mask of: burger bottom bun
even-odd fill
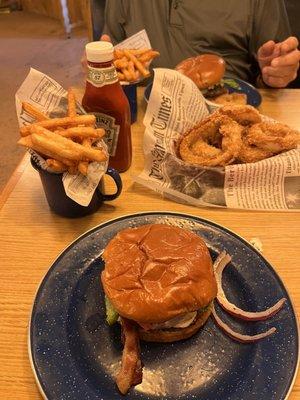
[[[152,342],[172,342],[181,340],[186,339],[192,336],[205,324],[211,313],[211,306],[207,310],[202,313],[198,313],[196,319],[192,324],[185,328],[176,328],[164,329],[150,330],[146,331],[140,327],[139,330],[139,335],[140,339],[145,341]]]

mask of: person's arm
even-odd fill
[[[105,13],[105,22],[104,26],[103,33],[104,34],[109,36],[113,44],[117,44],[127,38],[124,30],[123,25],[126,22],[124,6],[124,0],[106,0]]]

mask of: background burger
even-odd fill
[[[221,57],[217,55],[213,54],[203,54],[198,56],[189,58],[182,61],[174,68],[194,81],[203,94],[207,99],[213,99],[219,96],[228,92],[223,83],[222,78],[224,77],[226,65],[225,60]]]
[[[171,342],[187,338],[195,334],[208,318],[211,312],[210,304],[217,295],[217,286],[213,271],[212,262],[208,249],[204,242],[199,236],[192,232],[178,227],[160,224],[151,224],[120,231],[108,244],[104,251],[103,256],[105,267],[101,275],[102,284],[105,292],[109,315],[109,322],[114,322],[118,315],[122,326],[124,345],[121,369],[116,378],[117,385],[121,393],[125,394],[131,386],[141,382],[142,376],[142,366],[139,354],[139,338],[146,341]]]

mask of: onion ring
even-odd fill
[[[247,139],[243,138],[243,142],[238,156],[239,161],[243,162],[244,163],[251,163],[260,161],[273,156],[274,154],[271,152],[258,147],[254,145],[250,145]]]
[[[215,113],[210,116],[186,133],[179,144],[179,153],[182,160],[196,165],[209,166],[221,166],[226,165],[232,162],[237,158],[242,142],[241,134],[242,135],[243,128],[236,122],[227,117],[218,115]],[[221,141],[221,149],[218,148],[212,145],[217,143]]]
[[[263,311],[257,312],[252,312],[246,311],[229,302],[223,290],[222,285],[222,275],[223,271],[228,264],[231,260],[231,256],[229,256],[226,252],[222,252],[216,260],[214,264],[214,268],[218,289],[217,300],[223,309],[235,317],[248,321],[258,321],[265,320],[275,315],[283,306],[286,300],[285,298],[280,299],[278,302],[271,307]]]
[[[237,122],[239,124],[245,126],[256,124],[261,122],[261,117],[258,111],[253,107],[249,105],[225,105],[218,110],[217,113],[221,115],[225,115]]]
[[[212,307],[212,314],[217,324],[228,336],[237,341],[244,343],[250,343],[264,338],[276,332],[276,328],[274,327],[270,328],[268,331],[260,333],[261,334],[251,335],[246,335],[236,332],[231,328],[223,321],[220,318],[217,314],[215,309],[213,305]]]
[[[246,137],[250,145],[254,145],[266,151],[275,153],[279,153],[286,150],[290,150],[297,147],[298,144],[300,144],[300,133],[284,124],[280,123],[275,123],[261,122],[263,123],[254,124],[247,132]]]

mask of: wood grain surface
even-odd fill
[[[263,245],[263,254],[279,274],[287,288],[294,303],[298,316],[300,312],[300,266],[299,261],[300,225],[300,214],[295,212],[254,212],[198,208],[169,201],[153,191],[134,183],[131,177],[141,171],[143,164],[142,142],[144,130],[142,120],[146,105],[143,99],[143,88],[139,88],[139,105],[138,122],[132,126],[134,154],[131,169],[122,175],[124,189],[120,197],[114,201],[105,203],[97,213],[83,218],[75,219],[68,219],[57,216],[49,210],[38,175],[26,160],[24,171],[20,167],[9,183],[0,202],[1,207],[0,232],[1,249],[0,266],[0,399],[13,400],[41,399],[30,365],[27,350],[27,331],[31,308],[39,283],[60,252],[72,241],[87,230],[105,221],[127,214],[143,211],[175,211],[190,214],[211,220],[230,229],[246,239],[259,238]],[[263,100],[260,112],[300,129],[300,90],[262,90]],[[296,400],[300,398],[300,380],[298,376],[289,399]]]

